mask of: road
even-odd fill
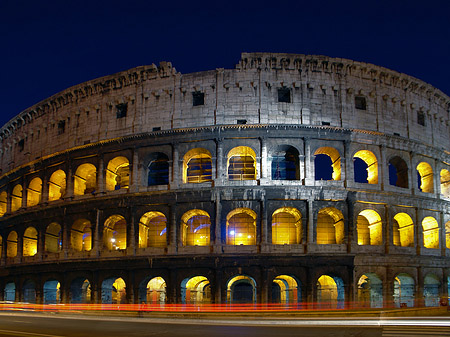
[[[381,319],[347,319],[343,318],[299,319],[290,319],[264,320],[248,318],[240,320],[221,320],[157,318],[98,317],[77,315],[11,313],[0,313],[0,336],[53,337],[76,337],[80,336],[109,337],[157,336],[170,337],[204,337],[208,336],[221,337],[238,337],[242,336],[269,337],[299,336],[362,337],[425,336],[450,336],[450,317],[445,318]]]

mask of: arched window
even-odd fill
[[[272,244],[297,244],[301,243],[302,231],[301,214],[296,208],[286,207],[277,209],[272,216]]]
[[[27,205],[28,207],[37,205],[39,204],[41,200],[42,190],[42,180],[37,177],[33,179],[30,181],[27,191]]]
[[[444,197],[449,198],[450,198],[450,171],[445,169],[442,169],[440,173],[440,179],[441,193]]]
[[[280,146],[277,151],[272,154],[272,180],[300,180],[299,161],[299,153],[294,147],[290,146]]]
[[[359,213],[357,220],[357,229],[358,245],[382,245],[382,225],[381,218],[377,212],[373,210],[364,210]]]
[[[257,288],[255,280],[251,277],[244,275],[240,275],[232,278],[228,281],[227,286],[227,303],[236,304],[249,304],[256,303],[257,294],[256,292]]]
[[[88,163],[86,163],[79,166],[78,167],[74,176],[74,195],[84,195],[92,193],[96,190],[97,178],[97,171],[95,165]]]
[[[408,179],[408,167],[406,163],[402,158],[396,156],[389,160],[389,181],[390,185],[399,187],[404,188],[409,188]]]
[[[419,163],[416,169],[417,169],[418,179],[418,184],[420,191],[427,193],[433,193],[434,191],[433,172],[432,168],[429,164],[425,162],[420,162],[422,163]]]
[[[341,180],[341,159],[339,153],[335,148],[331,147],[320,147],[314,152],[315,158],[314,162],[315,166],[315,180]]]
[[[181,295],[183,304],[206,304],[211,303],[211,289],[209,280],[203,276],[196,276],[184,279],[181,284]]]
[[[285,304],[290,303],[296,303],[300,302],[301,298],[301,292],[299,287],[299,283],[296,278],[288,275],[279,275],[273,280],[272,285],[272,303],[281,303]]]
[[[155,277],[149,280],[148,278],[141,283],[139,289],[139,303],[154,304],[164,304],[166,301],[166,281],[161,277]]]
[[[66,176],[65,172],[61,170],[56,170],[51,176],[49,180],[49,193],[48,200],[51,201],[57,200],[62,198],[65,194],[66,190]]]
[[[423,232],[423,239],[424,247],[427,248],[435,248],[435,249],[439,248],[439,227],[438,223],[435,218],[429,216],[424,218],[422,222]]]
[[[169,160],[167,156],[162,153],[158,152],[151,155],[151,159],[148,166],[148,186],[165,185],[169,184]]]
[[[61,226],[57,223],[51,223],[47,228],[45,235],[45,251],[53,253],[57,253],[61,251],[62,249],[62,233]]]
[[[344,303],[344,285],[342,279],[338,277],[334,277],[327,275],[321,275],[316,283],[317,291],[317,301],[321,307],[336,308],[340,308]]]
[[[11,197],[11,211],[13,212],[19,210],[22,206],[22,186],[19,184],[17,184],[13,189]]]
[[[167,247],[167,241],[166,236],[167,230],[166,226],[167,220],[164,214],[160,212],[152,211],[144,214],[141,218],[139,222],[139,248],[156,247]]]
[[[101,296],[102,296],[101,300],[102,304],[123,304],[127,302],[126,295],[126,285],[124,279],[120,278],[111,277],[106,279],[102,282],[101,291]]]
[[[111,191],[116,190],[127,188],[129,187],[129,162],[127,158],[122,156],[118,156],[108,162],[106,173],[106,187],[107,191]]]
[[[184,155],[183,160],[183,183],[198,183],[207,182],[212,180],[212,164],[211,155],[209,151],[205,149],[201,148],[196,148],[189,151]]]
[[[393,229],[393,233],[394,245],[404,247],[414,247],[414,226],[413,222],[411,218],[408,214],[404,213],[398,213],[394,216]]]
[[[11,232],[10,232],[7,238],[7,257],[12,258],[16,257],[17,255],[18,236],[17,232],[13,231]]]
[[[361,150],[356,152],[354,156],[354,178],[355,182],[361,183],[378,184],[378,164],[376,156],[372,152],[368,150]]]
[[[74,222],[71,228],[71,246],[73,250],[78,251],[90,251],[92,248],[92,229],[91,222],[85,219],[79,219]]]
[[[2,191],[0,194],[0,217],[4,215],[6,213],[7,209],[7,195],[6,191]]]
[[[187,212],[182,216],[182,240],[184,246],[208,246],[210,243],[210,229],[211,223],[210,218],[208,213],[202,210],[195,209]]]
[[[335,208],[331,207],[321,209],[318,213],[317,220],[317,244],[342,244],[344,240],[344,223],[343,216],[341,212]]]
[[[248,208],[237,208],[229,213],[227,216],[227,228],[226,235],[227,245],[256,245],[256,213]]]
[[[112,215],[105,221],[104,226],[103,235],[103,239],[105,247],[109,250],[117,250],[122,249],[120,250],[126,249],[127,245],[127,225],[126,221],[124,217],[120,215]]]
[[[37,230],[33,227],[29,227],[25,230],[23,238],[23,256],[32,256],[36,255],[37,251],[38,234]]]
[[[256,155],[254,151],[249,147],[244,146],[236,147],[229,151],[227,157],[228,179],[231,180],[236,180],[240,181],[245,180],[255,180],[257,175],[256,168]]]

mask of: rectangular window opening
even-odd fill
[[[58,122],[58,129],[57,134],[60,135],[64,133],[65,133],[65,120],[63,120]]]
[[[237,120],[237,124],[242,124],[240,125],[247,124],[247,120],[241,119],[243,120],[239,119],[241,120]]]
[[[289,88],[283,87],[282,88],[278,88],[278,102],[287,103],[291,103],[291,91]]]
[[[123,118],[127,116],[127,103],[116,104],[116,116],[119,120],[119,118]]]
[[[160,131],[161,129],[161,127],[153,127],[152,131]]]
[[[367,109],[366,98],[362,96],[356,96],[355,99],[355,108],[361,110],[365,110]]]
[[[204,93],[202,92],[197,91],[192,93],[193,99],[193,106],[197,106],[204,105]]]
[[[425,126],[425,116],[424,112],[420,111],[418,112],[417,113],[417,123],[422,126]]]

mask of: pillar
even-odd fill
[[[173,170],[172,175],[171,187],[174,188],[178,187],[180,183],[180,173],[179,152],[179,144],[175,141],[172,145]]]
[[[260,178],[261,182],[265,182],[268,178],[268,171],[269,173],[268,166],[268,162],[269,162],[268,158],[267,143],[267,139],[266,137],[262,137],[261,139],[260,137],[261,151],[261,163],[260,167],[261,171]]]
[[[221,202],[220,191],[215,190],[217,191],[214,192],[215,196],[215,252],[217,253],[221,253],[222,241],[221,215],[222,207]]]
[[[221,267],[216,267],[215,274],[215,285],[214,290],[215,288],[214,299],[214,303],[219,304],[223,303],[222,302],[222,282],[223,274],[221,269],[219,268]]]
[[[98,188],[99,193],[105,193],[105,185],[104,180],[105,176],[104,161],[103,155],[100,154],[99,157],[99,164],[98,171],[97,176],[98,174],[97,180]]]
[[[45,252],[45,237],[46,229],[45,227],[41,228],[38,227],[37,229],[38,229],[37,253],[36,255],[38,260],[42,260],[44,256]]]
[[[216,184],[214,185],[221,185],[225,179],[226,170],[224,169],[223,160],[224,159],[223,152],[223,139],[219,138],[215,139],[216,145]]]
[[[134,207],[130,207],[130,225],[126,227],[130,228],[127,232],[127,255],[135,255],[136,251],[138,236],[139,231],[136,228],[136,216]]]
[[[314,243],[315,242],[314,237],[314,211],[313,207],[314,201],[313,199],[308,199],[307,202],[308,212],[307,217],[308,215],[307,235],[307,243],[310,244]]]
[[[177,215],[176,209],[177,205],[173,204],[170,208],[169,217],[169,221],[167,225],[168,229],[168,236],[167,234],[168,242],[169,254],[173,254],[177,253],[178,249],[178,226],[176,220],[177,218],[176,213]]]
[[[102,240],[102,236],[100,232],[100,226],[101,210],[97,209],[96,212],[96,220],[95,227],[93,235],[94,236],[93,240],[93,244],[92,251],[94,252],[94,256],[98,257],[100,254],[101,250],[103,246],[101,240]]]
[[[388,165],[386,155],[386,146],[381,144],[380,149],[380,158],[378,168],[378,176],[379,180],[380,188],[383,191],[385,188],[385,186],[389,186],[389,176]]]
[[[66,185],[66,191],[65,198],[71,198],[73,197],[74,187],[73,179],[72,168],[70,165],[67,170],[67,174],[66,179],[67,180]]]
[[[314,180],[315,180],[313,167],[312,162],[311,144],[311,140],[308,138],[304,138],[304,147],[305,147],[304,151],[305,155],[304,157],[305,163],[304,168],[305,166],[305,185],[314,185]]]
[[[131,184],[130,188],[131,192],[137,192],[139,188],[139,158],[138,149],[134,149],[133,154],[132,165],[131,180]]]

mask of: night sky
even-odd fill
[[[411,75],[431,84],[450,96],[450,1],[403,1],[397,0],[360,1],[222,1],[217,4],[213,1],[197,2],[192,1],[92,0],[0,0],[0,59],[1,63],[0,82],[0,126],[23,110],[44,99],[73,85],[141,65],[170,61],[179,72],[185,73],[222,68],[233,68],[239,61],[241,52],[274,52],[323,55],[346,58],[371,63]]]

